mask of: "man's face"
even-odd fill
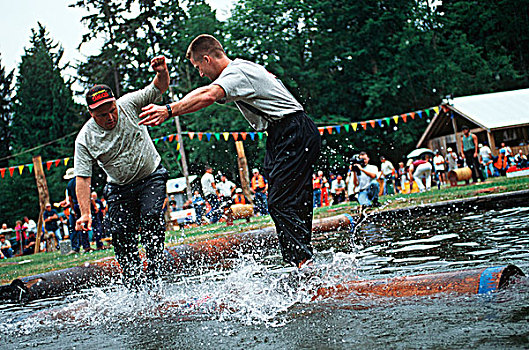
[[[359,156],[360,158],[364,160],[364,164],[367,165],[369,161],[369,158],[367,154],[363,154]]]
[[[190,61],[192,64],[198,71],[201,77],[205,76],[212,81],[216,80],[220,74],[215,67],[214,61],[215,59],[208,55],[204,55],[201,60],[195,60],[191,56]]]
[[[94,119],[96,123],[104,129],[109,130],[113,129],[117,124],[118,119],[118,115],[117,106],[115,101],[110,101],[112,102],[105,103],[98,107],[93,110],[89,111],[91,115]]]
[[[46,206],[45,209],[47,211],[51,211],[51,206]]]
[[[468,136],[469,134],[469,129],[463,129],[463,132],[465,136]]]

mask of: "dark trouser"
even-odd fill
[[[219,220],[222,215],[222,212],[220,208],[220,203],[218,198],[217,195],[213,194],[209,194],[205,196],[206,201],[210,204],[211,208],[209,212],[206,213],[206,217],[211,223],[215,223]]]
[[[464,153],[467,165],[472,171],[472,176],[473,182],[477,182],[477,178],[479,177],[484,182],[484,178],[480,167],[479,159],[478,157],[474,157],[475,151],[475,149],[470,150],[464,151]]]
[[[254,201],[256,206],[258,210],[261,215],[267,215],[269,214],[268,210],[267,201],[267,197],[266,193],[262,192],[256,192],[255,194]]]
[[[320,154],[321,138],[318,130],[314,123],[302,111],[287,117],[279,122],[270,126],[267,130],[268,134],[264,164],[264,172],[269,182],[268,209],[275,224],[284,261],[297,265],[305,259],[311,259],[313,252],[310,242],[311,238],[313,202],[312,179],[313,167]]]
[[[69,218],[69,234],[71,242],[72,250],[78,252],[80,251],[80,245],[85,249],[89,249],[90,245],[88,236],[88,232],[83,230],[79,231],[75,230],[76,221],[80,216],[80,210],[78,204],[74,204],[74,213],[70,213]]]
[[[146,279],[152,279],[158,277],[163,264],[163,255],[165,236],[165,227],[164,216],[162,208],[166,197],[166,184],[168,177],[168,171],[160,165],[151,175],[137,182],[122,186],[108,183],[105,189],[105,197],[108,203],[108,229],[111,234],[117,260],[123,271],[123,280],[126,285],[131,286],[140,284]],[[141,231],[141,242],[146,252],[146,275],[144,278],[138,248],[138,236]]]
[[[104,234],[103,225],[101,221],[97,220],[93,220],[92,224],[93,238],[93,239],[96,244],[96,248],[98,248],[98,249],[103,247],[103,244],[101,240],[104,236]]]

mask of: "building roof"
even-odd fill
[[[518,90],[462,97],[455,98],[449,101],[448,107],[478,125],[488,130],[525,125],[529,124],[529,89]]]

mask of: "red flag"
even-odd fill
[[[13,175],[13,173],[15,169],[15,167],[11,167],[10,166],[9,171],[11,178]]]
[[[1,168],[0,171],[1,177],[4,178],[5,174],[6,168]]]
[[[321,127],[319,128],[318,129],[320,133],[320,135],[324,135],[323,134],[325,130],[325,129]]]
[[[328,126],[327,129],[328,133],[331,134],[332,134],[333,127],[332,126]]]
[[[46,162],[47,171],[48,170],[50,170],[51,166],[53,163],[53,161],[50,161]]]
[[[237,141],[238,137],[238,133],[236,132],[232,132],[232,135],[235,141]]]
[[[203,135],[203,133],[201,132],[196,133],[198,134],[198,138],[201,142]]]
[[[410,115],[412,119],[415,119],[415,112],[411,112]]]
[[[371,124],[372,128],[375,128],[375,125],[376,121],[374,120],[370,120],[369,123]]]
[[[61,159],[57,159],[56,161],[55,159],[55,166],[58,167],[59,163],[60,165]]]
[[[247,133],[246,132],[242,132],[240,133],[243,140],[246,140]]]
[[[402,114],[401,116],[404,122],[406,123],[407,121],[407,114]]]
[[[365,131],[367,127],[367,123],[365,122],[360,122],[361,125],[364,129]]]
[[[169,142],[172,142],[174,138],[175,134],[170,134],[168,138]]]

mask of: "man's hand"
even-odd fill
[[[81,215],[81,217],[76,221],[76,225],[75,230],[78,231],[90,231],[91,229],[91,222],[92,222],[91,218],[89,214],[84,214],[86,215]]]
[[[139,116],[140,120],[139,125],[156,126],[162,123],[168,118],[169,114],[168,110],[167,110],[166,106],[162,106],[151,104],[142,108],[143,112]]]
[[[159,72],[163,72],[168,70],[168,68],[166,62],[166,58],[163,56],[157,56],[152,59],[150,63],[153,70],[158,73]]]

